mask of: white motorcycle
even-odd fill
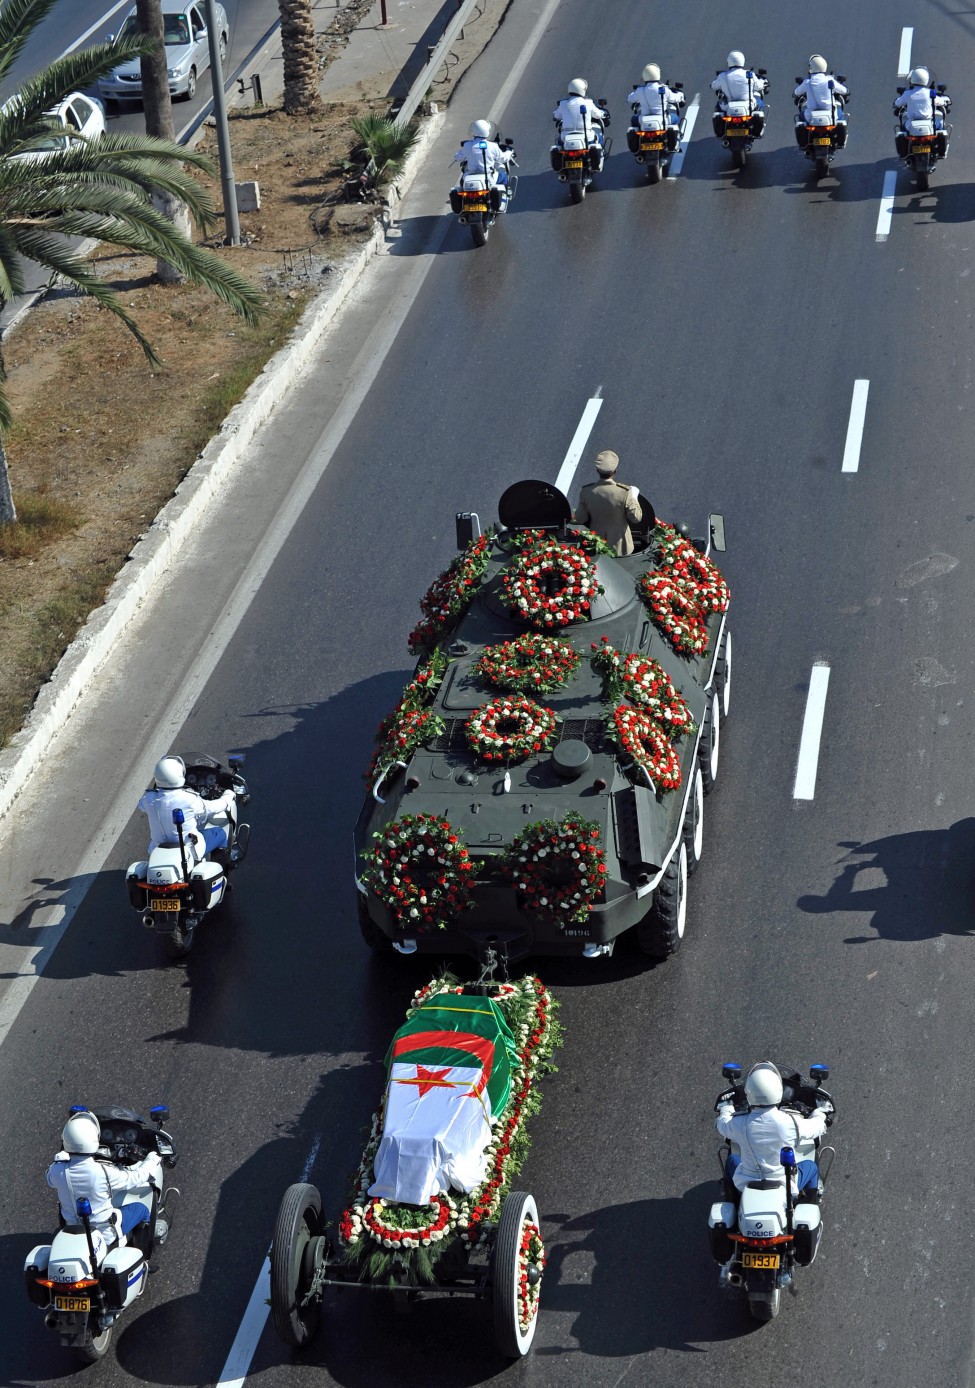
[[[169,1114],[165,1105],[151,1108],[148,1121],[130,1108],[116,1107],[91,1109],[100,1122],[102,1145],[97,1156],[118,1165],[131,1165],[149,1158],[150,1167],[147,1184],[124,1193],[122,1205],[141,1202],[150,1209],[150,1220],[137,1225],[127,1236],[116,1232],[113,1242],[91,1226],[91,1204],[83,1198],[77,1202],[77,1223],[63,1224],[50,1244],[34,1246],[26,1258],[24,1273],[28,1300],[46,1311],[45,1324],[59,1336],[62,1347],[72,1349],[83,1363],[94,1363],[106,1354],[117,1318],[145,1291],[155,1239],[156,1220],[165,1214],[170,1228],[172,1223],[172,1201],[180,1195],[177,1186],[165,1187],[163,1170],[175,1166],[177,1159],[171,1136],[162,1126]]]
[[[780,1152],[787,1179],[752,1181],[739,1193],[727,1176],[727,1157],[737,1149],[726,1141],[719,1150],[725,1199],[712,1204],[709,1219],[709,1239],[712,1256],[721,1266],[720,1285],[723,1290],[744,1290],[752,1316],[759,1321],[770,1321],[779,1313],[782,1289],[794,1291],[794,1269],[812,1264],[822,1236],[821,1198],[836,1151],[810,1138]],[[822,1087],[829,1075],[829,1066],[817,1064],[810,1066],[810,1084],[803,1081],[795,1068],[778,1066],[783,1082],[783,1099],[780,1107],[807,1116],[817,1108],[826,1110],[828,1127],[836,1116],[832,1096]],[[749,1108],[741,1082],[742,1070],[738,1064],[725,1064],[721,1073],[732,1085],[716,1099],[715,1110],[730,1101],[738,1112],[747,1112]],[[792,1180],[798,1161],[813,1160],[818,1164],[820,1189],[813,1195],[801,1190],[797,1200],[792,1197]]]
[[[610,124],[610,115],[604,98],[594,103],[598,110],[599,126],[594,125],[584,106],[579,110],[589,129],[582,131],[565,131],[559,128],[556,142],[551,146],[550,155],[551,166],[558,175],[560,182],[567,183],[571,201],[576,204],[582,201],[596,174],[602,171],[605,159],[610,153],[612,141],[601,134]]]
[[[895,132],[895,143],[898,156],[914,173],[918,189],[925,192],[929,189],[931,176],[937,163],[947,157],[952,128],[946,118],[951,109],[951,100],[947,95],[945,86],[941,84],[931,88],[932,116],[928,119],[908,119],[907,113],[894,108],[897,125]],[[898,96],[903,95],[905,88],[897,87]],[[940,101],[942,109],[935,106],[935,101]]]
[[[469,226],[474,245],[480,247],[486,244],[491,229],[499,216],[503,215],[516,194],[518,178],[510,172],[512,165],[517,166],[512,139],[503,139],[499,131],[494,139],[505,153],[509,179],[506,184],[498,181],[497,175],[488,170],[485,157],[485,167],[479,170],[475,165],[463,164],[459,181],[450,191],[449,198],[452,211],[457,215],[460,224]],[[478,147],[486,151],[488,142],[482,139]]]
[[[155,848],[148,859],[132,863],[125,873],[130,905],[141,914],[144,926],[161,933],[169,958],[183,958],[191,947],[194,933],[206,913],[221,905],[229,889],[228,875],[244,859],[249,843],[250,825],[239,821],[239,810],[251,800],[240,771],[243,755],[230,755],[227,770],[214,758],[202,757],[186,767],[186,788],[207,800],[215,800],[231,789],[236,797],[228,810],[215,814],[212,823],[226,827],[229,847],[205,854],[200,838],[185,831],[182,811],[174,811],[173,843]]]
[[[670,164],[680,149],[687,119],[674,108],[668,108],[664,114],[644,115],[639,101],[631,105],[631,118],[627,133],[628,148],[638,163],[645,166],[650,183],[657,183],[667,176]],[[658,84],[662,99],[668,86],[676,92],[683,92],[683,82],[675,82],[667,84]]]

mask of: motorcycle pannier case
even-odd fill
[[[844,121],[838,121],[836,128],[836,145],[838,150],[842,150],[846,147],[848,134],[848,124]]]
[[[809,136],[807,128],[804,121],[799,121],[795,127],[796,138],[798,146],[802,149],[807,148]]]
[[[190,874],[190,883],[194,910],[205,911],[213,904],[221,899],[219,893],[224,881],[224,868],[216,862],[208,859],[198,864]]]
[[[712,117],[713,128],[714,134],[718,137],[723,137],[725,128],[723,114],[717,110]]]
[[[49,1263],[50,1245],[41,1245],[32,1249],[26,1261],[24,1269],[25,1286],[28,1298],[33,1304],[43,1307],[49,1306],[51,1294],[50,1289],[39,1284],[38,1279],[47,1276]]]
[[[712,1205],[709,1220],[709,1243],[712,1256],[716,1262],[723,1265],[729,1261],[734,1251],[734,1244],[729,1234],[736,1221],[736,1210],[733,1202],[723,1201]]]
[[[563,165],[563,152],[558,145],[553,145],[550,150],[551,168],[557,173],[562,171]]]
[[[640,142],[639,133],[636,129],[631,127],[627,131],[626,136],[628,148],[634,154],[639,153],[640,149]]]
[[[902,131],[898,131],[895,136],[895,142],[897,153],[901,158],[906,158],[908,153],[909,141],[907,134]]]
[[[489,190],[490,198],[490,206],[494,212],[500,212],[503,200],[503,190],[500,185],[496,185]]]
[[[142,1289],[147,1273],[145,1258],[139,1249],[133,1247],[117,1248],[107,1255],[100,1271],[100,1283],[105,1294],[108,1310],[122,1310],[137,1297]]]
[[[449,195],[450,204],[453,214],[459,214],[462,210],[463,204],[460,192],[456,189],[451,189]]]
[[[795,1206],[794,1217],[794,1243],[796,1263],[801,1266],[809,1266],[815,1257],[822,1232],[820,1206],[809,1203],[800,1203]]]

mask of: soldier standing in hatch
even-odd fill
[[[600,480],[583,487],[574,520],[586,526],[616,549],[618,555],[633,554],[634,546],[629,523],[638,524],[642,519],[642,511],[638,498],[639,493],[637,485],[628,486],[614,479],[620,459],[613,450],[604,450],[596,455],[595,464]]]

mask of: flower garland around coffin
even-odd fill
[[[391,1279],[394,1267],[407,1284],[433,1283],[438,1261],[490,1245],[501,1204],[529,1153],[526,1120],[540,1108],[539,1079],[555,1068],[551,1056],[562,1038],[554,999],[536,976],[490,986],[489,997],[445,975],[419,991],[387,1054],[387,1084],[383,1104],[375,1116],[355,1180],[352,1201],[339,1222],[339,1237],[347,1259],[359,1266],[362,1279],[381,1283]],[[532,1224],[529,1245],[524,1249],[522,1324],[534,1313],[528,1267],[545,1265],[540,1233]]]

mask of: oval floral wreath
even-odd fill
[[[472,672],[495,686],[512,689],[545,693],[560,687],[573,675],[581,660],[580,654],[568,643],[555,637],[527,632],[512,640],[488,647],[473,667]]]
[[[570,812],[559,822],[548,820],[529,825],[514,839],[502,865],[504,873],[514,884],[524,908],[562,924],[586,921],[593,902],[602,889],[606,875],[604,850],[599,846],[600,832],[597,823],[583,819],[577,812]]]
[[[629,756],[634,764],[645,769],[653,784],[655,791],[678,789],[682,779],[680,758],[667,734],[647,710],[620,704],[613,711],[612,733],[622,752]]]
[[[402,708],[383,722],[383,740],[374,753],[366,777],[370,787],[374,784],[381,769],[397,761],[408,762],[409,758],[424,744],[442,735],[446,729],[445,721],[431,709]]]
[[[595,564],[579,547],[563,544],[553,538],[532,543],[508,565],[502,580],[503,599],[517,617],[540,629],[560,627],[586,616],[595,597],[604,590],[597,580]]]
[[[662,566],[682,583],[692,586],[701,605],[710,611],[725,612],[730,604],[730,591],[727,583],[717,566],[710,558],[702,553],[673,527],[659,521],[655,529],[655,537],[663,557]]]
[[[678,738],[696,729],[688,705],[660,664],[637,653],[624,654],[611,645],[605,635],[599,644],[593,642],[591,664],[606,675],[613,702],[628,702],[646,709],[671,737]]]
[[[474,866],[467,850],[447,820],[435,815],[405,815],[375,834],[376,845],[365,854],[366,865],[361,882],[386,905],[400,926],[413,930],[446,928],[446,918],[469,907]]]
[[[424,616],[409,635],[408,644],[410,651],[415,654],[431,649],[459,618],[473,599],[480,579],[488,563],[493,532],[489,531],[474,541],[434,580],[420,604]]]
[[[649,609],[654,622],[678,653],[688,655],[701,655],[707,650],[708,634],[704,612],[691,586],[685,586],[668,572],[649,571],[638,580],[638,591]]]
[[[504,696],[497,698],[475,711],[467,721],[466,732],[471,749],[485,761],[517,762],[549,748],[554,740],[557,722],[555,713],[530,699]]]

